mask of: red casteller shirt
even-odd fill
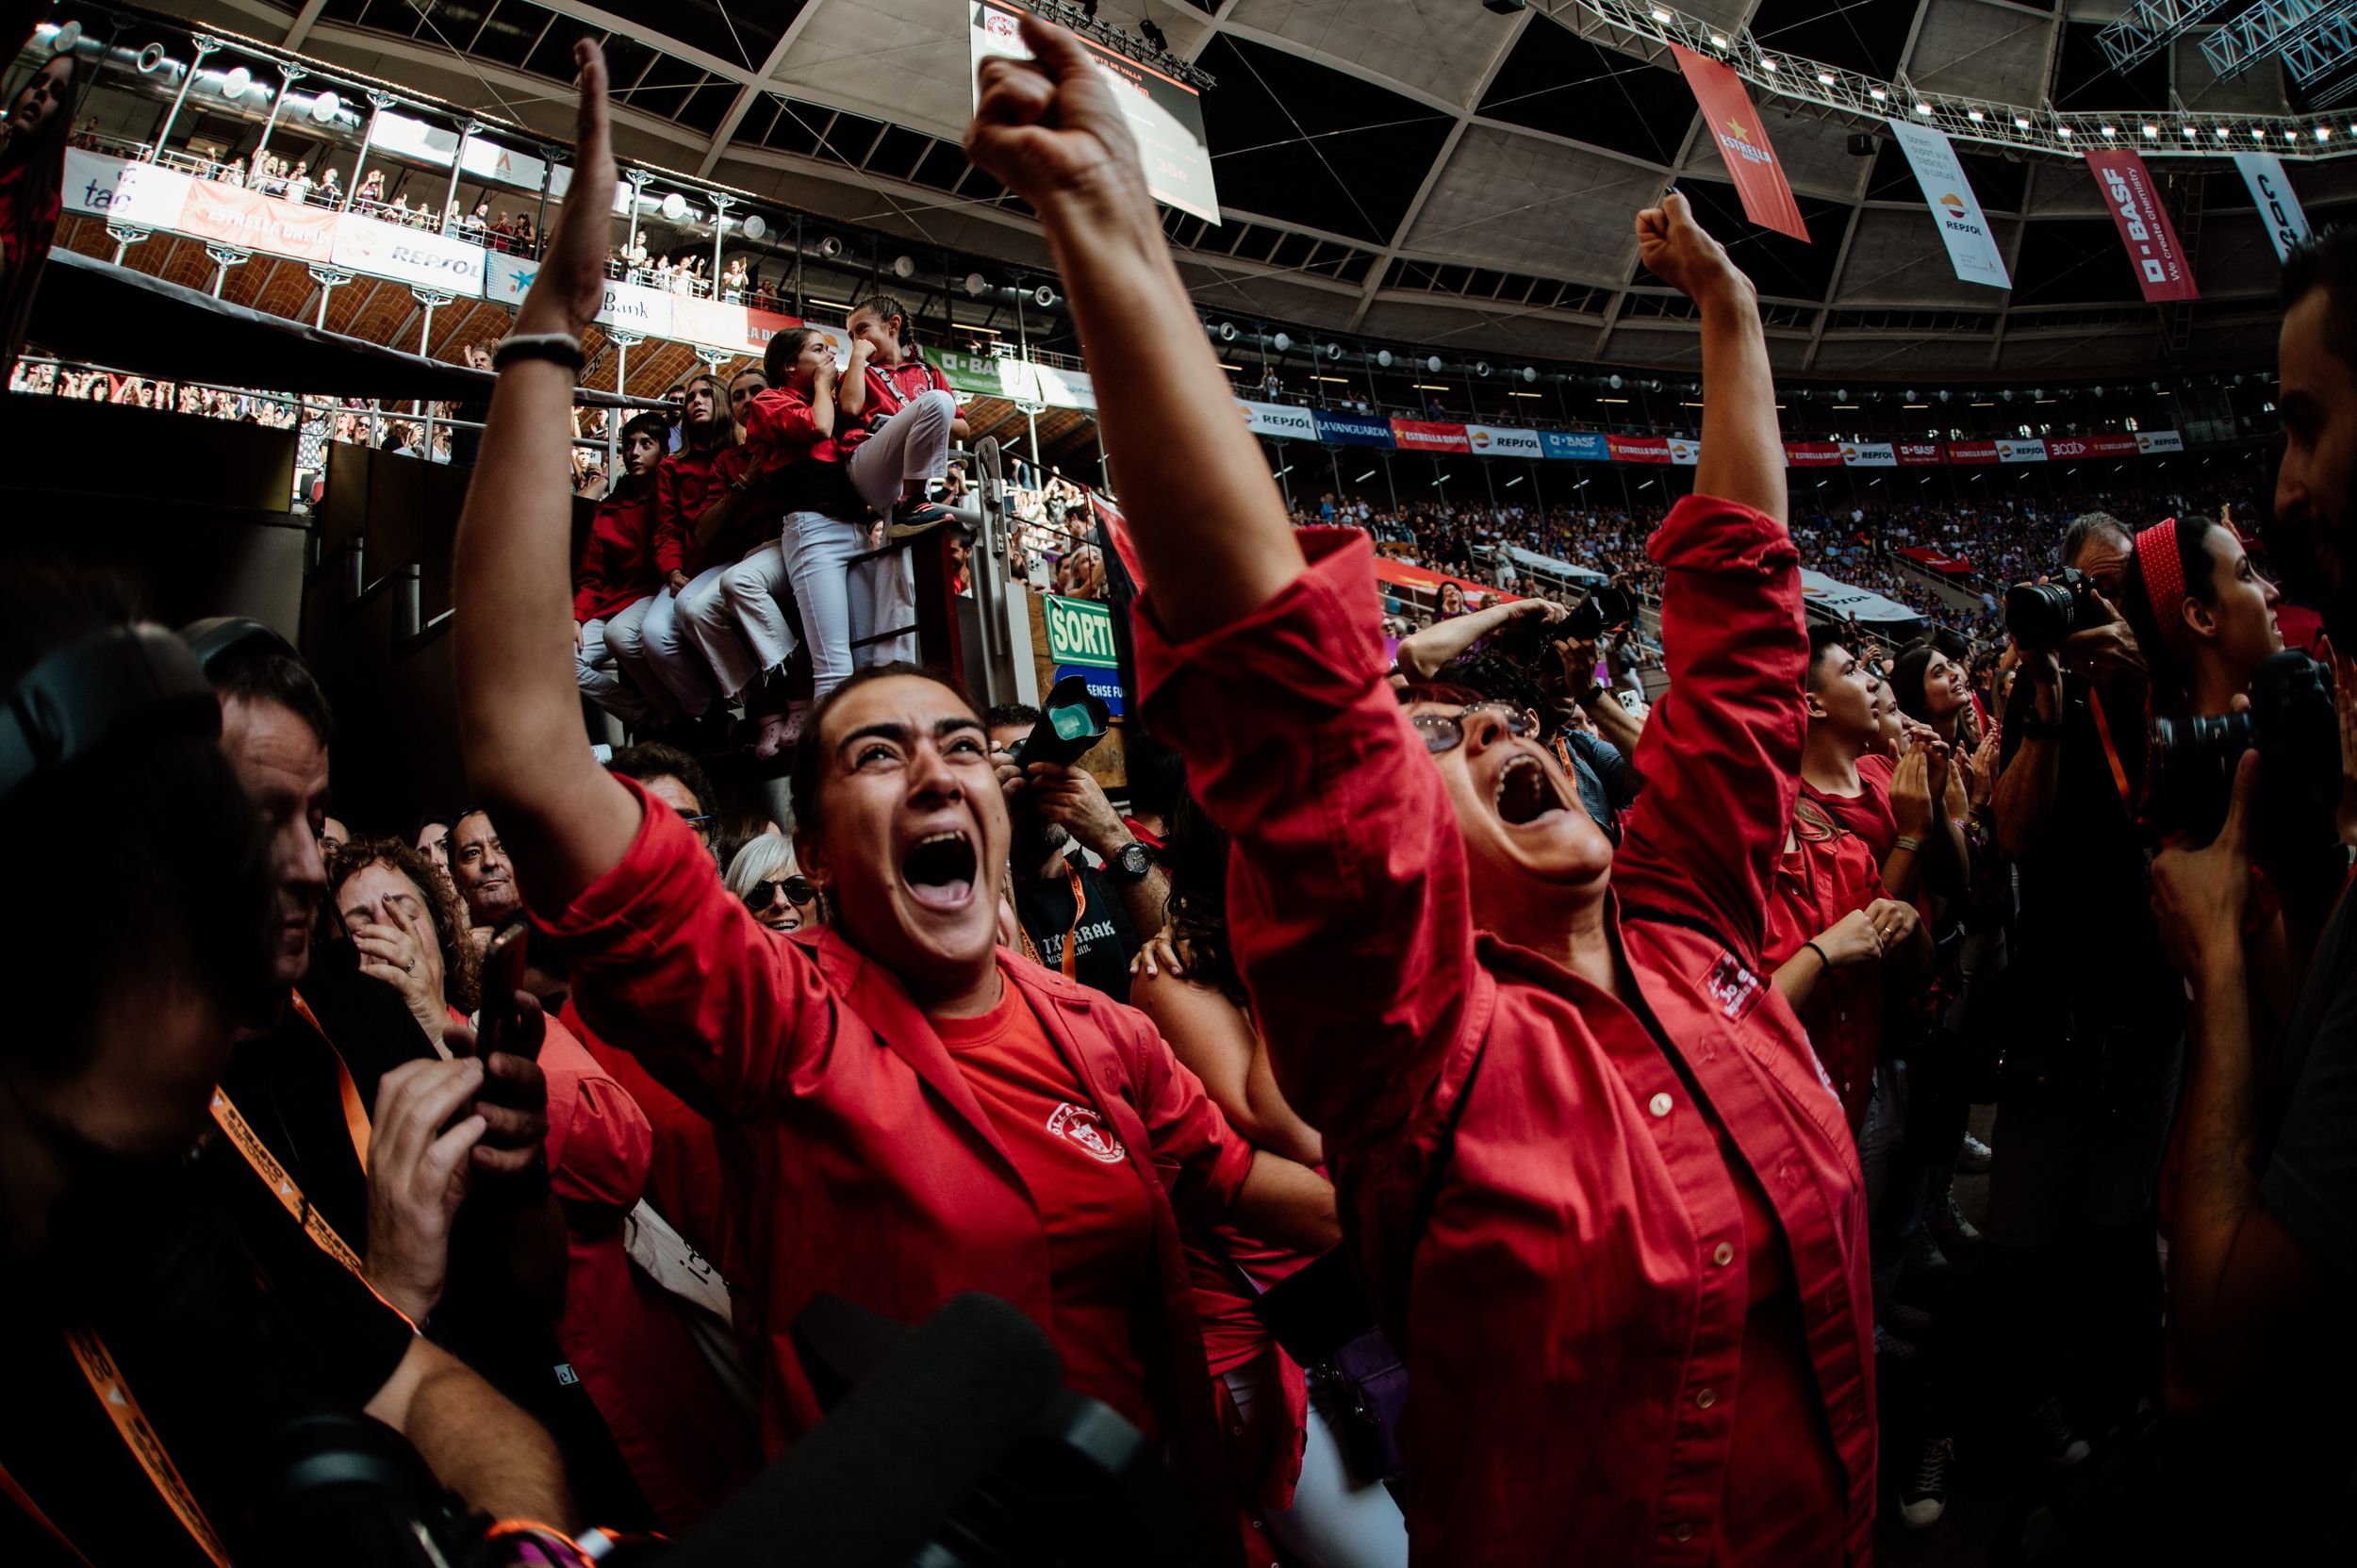
[[[756,465],[763,474],[774,474],[790,464],[806,460],[823,463],[840,463],[844,454],[839,443],[816,430],[810,390],[788,386],[768,388],[754,396],[746,412],[745,443],[752,449]]]
[[[709,547],[700,550],[693,541],[693,523],[705,508],[720,496],[714,476],[715,464],[726,447],[698,448],[686,444],[662,460],[655,474],[658,508],[655,540],[655,562],[660,577],[677,569],[692,576],[717,562]]]
[[[567,952],[576,1007],[600,1036],[698,1078],[750,1149],[749,1236],[766,1345],[763,1422],[766,1451],[781,1453],[821,1417],[789,1333],[796,1315],[820,1292],[832,1292],[902,1323],[920,1322],[960,1291],[980,1290],[1003,1297],[1052,1334],[1055,1327],[1054,1230],[991,1109],[896,977],[854,949],[834,926],[783,936],[760,925],[716,876],[710,857],[677,816],[624,779],[643,820],[626,856],[563,910],[533,912]],[[1145,1016],[1001,949],[997,961],[1095,1107],[1149,1208],[1152,1265],[1134,1308],[1146,1402],[1179,1478],[1215,1541],[1228,1535],[1234,1502],[1178,1230],[1179,1209],[1211,1223],[1228,1216],[1253,1157]]]
[[[573,619],[578,624],[607,618],[658,591],[665,574],[657,569],[654,546],[658,502],[654,482],[628,480],[597,507],[574,580]]]
[[[1282,1089],[1324,1136],[1349,1237],[1409,1371],[1407,1512],[1415,1560],[1472,1568],[1579,1561],[1673,1564],[1869,1562],[1876,1492],[1871,1297],[1860,1167],[1841,1108],[1765,969],[1768,890],[1790,819],[1805,724],[1798,554],[1778,520],[1721,500],[1679,501],[1649,547],[1667,572],[1663,635],[1672,678],[1635,759],[1646,782],[1613,866],[1608,927],[1640,995],[1635,1006],[1474,927],[1464,851],[1444,785],[1385,682],[1369,539],[1352,530],[1303,530],[1310,569],[1255,614],[1181,647],[1160,635],[1148,588],[1136,621],[1147,719],[1185,755],[1198,798],[1231,835],[1230,929]]]
[[[1845,916],[1885,897],[1879,867],[1863,837],[1843,830],[1818,842],[1803,836],[1780,857],[1768,907],[1769,933],[1763,959],[1771,973]],[[1883,975],[1880,966],[1867,963],[1821,974],[1801,1016],[1810,1043],[1841,1102],[1853,1134],[1862,1128],[1879,1052],[1883,1009]]]
[[[1855,763],[1862,791],[1856,796],[1830,795],[1803,781],[1800,785],[1802,795],[1824,809],[1838,826],[1862,840],[1878,867],[1887,861],[1896,843],[1897,826],[1890,798],[1890,784],[1895,772],[1895,759],[1876,753],[1863,755]]]
[[[928,389],[952,390],[942,371],[912,353],[898,365],[886,367],[871,359],[865,368],[864,375],[866,402],[855,426],[843,432],[838,443],[847,453],[869,437],[872,424],[900,410]]]

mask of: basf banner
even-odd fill
[[[2182,434],[2174,429],[2158,431],[2139,431],[2135,437],[2138,452],[2149,454],[2183,453],[2184,449]]]
[[[1999,461],[2008,464],[2039,463],[2049,460],[2044,441],[2036,439],[2000,439],[1995,444]]]
[[[1473,449],[1465,426],[1446,422],[1395,419],[1391,421],[1395,446],[1402,451],[1436,453],[1468,453]]]
[[[1393,447],[1393,428],[1389,421],[1378,417],[1320,410],[1315,412],[1314,420],[1318,439],[1328,444],[1386,449]]]
[[[1284,438],[1301,438],[1315,439],[1317,434],[1314,417],[1310,410],[1294,405],[1239,401],[1236,405],[1247,426],[1254,434]]]
[[[1594,433],[1542,430],[1541,434],[1542,451],[1548,459],[1588,461],[1607,461],[1611,456],[1607,437]]]
[[[441,292],[463,298],[483,297],[486,283],[486,251],[480,246],[469,244],[437,234],[345,213],[338,220],[334,232],[332,260],[338,268],[410,284],[412,288]]]
[[[2280,261],[2286,260],[2292,247],[2308,239],[2311,231],[2299,199],[2289,185],[2281,158],[2272,154],[2261,152],[2236,152],[2232,157],[2247,186]]]
[[[1217,226],[1221,222],[1198,90],[1082,38],[1080,41],[1105,74],[1136,142],[1147,187],[1156,198]],[[1030,54],[1019,36],[1019,11],[998,0],[978,0],[969,12],[969,60],[967,74],[974,107],[979,107],[979,68],[984,59],[999,56],[1029,59]]]
[[[1891,449],[1898,466],[1939,466],[1947,460],[1940,444],[1937,442],[1899,442],[1892,444]]]
[[[1887,121],[1887,127],[1906,157],[1948,253],[1954,273],[1959,280],[2002,289],[2011,288],[2008,272],[1986,217],[1948,138],[1937,128],[1892,118]]]
[[[1891,443],[1846,442],[1840,446],[1841,460],[1845,466],[1862,468],[1889,468],[1897,466],[1898,461]]]
[[[1544,455],[1538,432],[1532,429],[1469,425],[1465,427],[1471,451],[1476,455],[1537,459]]]
[[[1737,73],[1727,65],[1673,44],[1672,50],[1701,108],[1703,116],[1739,193],[1746,217],[1754,223],[1805,242],[1809,239],[1802,215],[1757,112]]]
[[[2086,153],[2085,157],[2106,197],[2106,203],[2135,271],[2144,299],[2149,303],[2198,300],[2199,294],[2193,275],[2141,157],[2132,150]]]

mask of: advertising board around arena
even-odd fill
[[[1543,450],[1537,431],[1525,428],[1497,427],[1477,424],[1465,426],[1470,450],[1474,454],[1486,456],[1538,459],[1543,457]]]
[[[1472,446],[1466,427],[1460,424],[1437,421],[1395,419],[1391,421],[1396,446],[1403,451],[1436,453],[1470,453]]]
[[[1271,404],[1239,400],[1237,409],[1253,434],[1281,438],[1316,439],[1316,421],[1311,410],[1297,405]]]
[[[1672,460],[1667,437],[1611,435],[1605,437],[1612,460],[1616,462],[1653,465],[1669,465]]]
[[[2270,152],[2236,152],[2232,155],[2281,262],[2288,259],[2292,250],[2309,239],[2311,230],[2300,203],[2291,188],[2281,158]]]
[[[1992,441],[1952,441],[1946,445],[1947,460],[1953,464],[1992,464],[1999,461],[1999,445]]]
[[[596,322],[602,326],[625,331],[635,331],[645,337],[671,338],[675,336],[673,314],[676,298],[668,292],[609,279]]]
[[[1809,238],[1803,216],[1759,115],[1737,72],[1728,64],[1673,44],[1671,51],[1701,108],[1706,130],[1717,146],[1747,218],[1751,223],[1807,243]]]
[[[1611,455],[1607,437],[1599,433],[1541,430],[1542,451],[1548,459],[1606,462]]]
[[[674,294],[670,299],[670,337],[681,341],[712,347],[736,355],[759,355],[776,333],[802,325],[799,318],[768,311],[756,311],[743,305]]]
[[[434,233],[346,213],[338,218],[333,233],[332,261],[339,268],[462,298],[483,298],[487,283],[486,249]]]
[[[178,231],[194,239],[292,259],[325,264],[332,260],[338,216],[334,210],[270,197],[257,190],[209,180],[193,181],[178,224]]]
[[[1329,444],[1385,449],[1394,446],[1391,421],[1372,416],[1319,410],[1314,415],[1319,440]]]
[[[2181,453],[2185,449],[2181,431],[2171,430],[2139,431],[2134,437],[2139,452],[2147,454]]]
[[[1785,442],[1786,460],[1788,467],[1822,467],[1842,466],[1845,460],[1842,445],[1833,442]]]
[[[1076,666],[1111,670],[1119,667],[1110,607],[1098,602],[1044,596],[1044,613],[1050,661],[1060,666]]]
[[[60,191],[64,212],[107,218],[114,203],[118,183],[126,165],[125,159],[69,146],[65,154]]]
[[[106,213],[111,223],[146,229],[172,229],[177,226],[194,181],[189,174],[145,163],[126,163],[120,168],[115,192]]]
[[[2001,439],[1996,442],[1999,460],[2005,464],[2039,463],[2049,460],[2045,443],[2038,439]]]
[[[1030,368],[1038,389],[1036,401],[1047,405],[1090,411],[1096,407],[1092,377],[1085,371],[1068,370],[1043,364],[1035,364]]]
[[[1699,440],[1683,437],[1673,437],[1669,439],[1670,459],[1673,466],[1698,467],[1700,449]]]
[[[2044,443],[2047,458],[2057,461],[2088,458],[2132,456],[2137,454],[2139,448],[2134,435],[2097,435],[2085,437],[2046,437]]]
[[[1947,460],[1939,442],[1897,442],[1890,445],[1897,466],[1939,466]]]
[[[2191,266],[2140,155],[2132,149],[2086,152],[2085,157],[2100,187],[2122,243],[2134,266],[2137,284],[2148,304],[2199,299],[2200,295]]]
[[[1986,215],[1948,137],[1937,128],[1891,117],[1886,124],[1907,159],[1949,256],[1953,272],[1959,280],[2003,289],[2011,288],[2008,272]]]
[[[1845,466],[1863,468],[1889,468],[1897,466],[1898,460],[1891,443],[1846,442],[1840,445],[1841,460]]]

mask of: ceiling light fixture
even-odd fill
[[[1881,88],[1871,88],[1870,91],[1870,97],[1876,102],[1887,102],[1887,93]]]
[[[1976,108],[1967,110],[1969,120],[1976,124],[1985,122],[1986,117],[1984,112]]]
[[[1831,86],[1835,84],[1836,79],[1832,74],[1821,71],[1817,74],[1817,78],[1821,85]]]

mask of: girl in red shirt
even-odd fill
[[[61,212],[63,166],[78,71],[74,54],[55,54],[26,82],[11,104],[5,124],[6,143],[0,147],[0,372],[12,366],[23,342],[37,281]]]

